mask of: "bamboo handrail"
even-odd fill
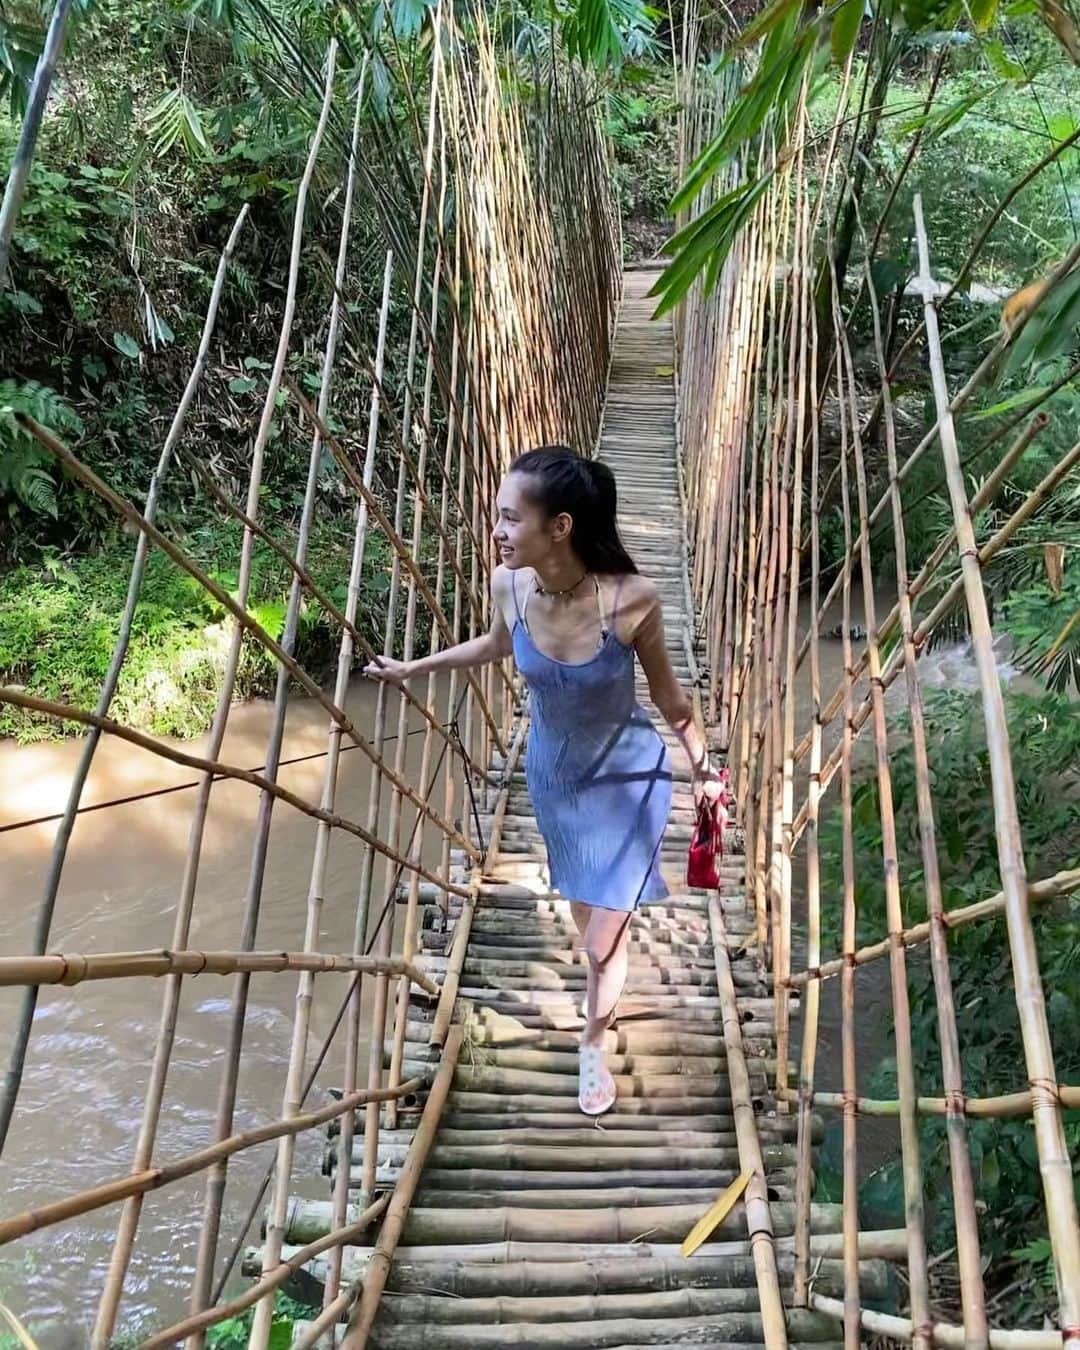
[[[207,775],[247,782],[311,817],[360,838],[374,849],[404,868],[411,869],[412,865],[408,858],[397,853],[370,830],[336,813],[313,805],[305,798],[284,788],[258,772],[188,753],[155,738],[107,718],[61,703],[32,696],[9,686],[0,686],[0,701],[35,711],[43,712],[60,720],[69,720],[95,727],[172,762],[201,770]],[[427,869],[419,866],[415,869],[427,880],[442,887],[444,881]],[[447,888],[465,896],[466,890],[447,882]]]
[[[239,629],[246,631],[268,650],[309,695],[325,708],[350,738],[374,763],[379,759],[371,745],[355,726],[344,710],[336,706],[316,682],[293,658],[231,595],[188,557],[186,553],[154,527],[138,510],[113,490],[96,474],[80,462],[66,446],[27,414],[15,413],[16,418],[33,437],[82,481],[149,537],[151,541],[187,572],[235,619]],[[397,776],[385,765],[380,768],[410,800],[468,852],[473,852],[472,845],[424,801],[406,781],[396,782]],[[48,711],[45,700],[31,701],[27,695],[16,696],[5,688],[0,693],[6,700]],[[79,720],[94,721],[88,714]],[[327,432],[327,444],[334,439]],[[71,714],[53,714],[60,716],[75,716]]]
[[[986,1335],[991,1350],[1061,1350],[1062,1337],[1060,1332],[1052,1331],[1006,1330],[991,1328]],[[860,1325],[868,1332],[902,1342],[911,1342],[913,1338],[913,1325],[910,1319],[865,1309],[860,1311]],[[965,1328],[933,1320],[926,1325],[925,1334],[931,1344],[946,1347],[950,1350],[959,1350],[966,1345]],[[836,1316],[840,1315],[842,1306],[838,1301],[816,1293],[811,1293],[810,1302],[813,1307]]]
[[[207,1170],[222,1159],[264,1142],[318,1127],[371,1100],[373,1094],[363,1089],[315,1111],[237,1133],[171,1163],[145,1169],[52,1203],[0,1221],[0,1245],[65,1220],[172,1183]],[[393,1089],[380,1089],[376,1100],[384,1100],[416,1092],[423,1084],[417,1077]]]
[[[996,1097],[978,1098],[968,1097],[954,1098],[918,1096],[915,1100],[915,1109],[920,1115],[947,1115],[950,1109],[972,1118],[1001,1119],[1031,1116],[1035,1099],[1030,1089]],[[850,1111],[856,1115],[877,1116],[898,1116],[900,1107],[898,1100],[849,1097],[843,1093],[815,1091],[812,1098],[813,1104],[827,1109]],[[1080,1086],[1049,1085],[1044,1091],[1064,1109],[1080,1109]],[[785,1089],[789,1100],[797,1100],[797,1094],[793,1089]]]
[[[437,998],[440,987],[413,962],[401,958],[338,953],[271,951],[204,951],[188,948],[180,950],[160,950],[89,954],[53,953],[40,957],[0,957],[0,988],[32,984],[73,986],[87,981],[141,977],[159,978],[170,974],[203,975],[291,971],[380,973],[405,977],[425,992]]]
[[[236,1298],[188,1317],[143,1342],[139,1350],[149,1350],[172,1345],[184,1336],[207,1329],[245,1310],[260,1300],[269,1300],[277,1290],[314,1258],[329,1249],[336,1250],[362,1236],[386,1210],[390,1196],[380,1196],[369,1205],[355,1221],[333,1229],[323,1237],[297,1250],[270,1270],[263,1273],[261,1278]]]
[[[1005,910],[1005,897],[1001,891],[987,899],[942,912],[937,922],[948,931],[988,918],[1001,916]],[[1027,885],[1028,903],[1046,901],[1080,888],[1080,869],[1067,869]],[[841,973],[846,959],[841,957],[823,962],[812,968],[794,974],[787,979],[792,988],[801,988],[812,982],[827,979]],[[870,963],[888,955],[891,938],[856,949],[849,959],[856,966]],[[898,937],[905,947],[912,947],[930,940],[932,922],[924,921],[903,930]]]

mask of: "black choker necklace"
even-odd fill
[[[561,590],[549,590],[544,588],[537,578],[536,585],[536,592],[540,595],[547,596],[553,598],[559,598],[571,595],[579,587],[589,574],[587,570],[571,587]]]

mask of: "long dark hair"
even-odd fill
[[[565,446],[555,445],[527,451],[512,462],[510,472],[527,475],[530,481],[526,493],[552,517],[566,512],[572,519],[571,545],[589,571],[610,574],[638,573],[638,568],[622,544],[617,527],[617,495],[614,475],[608,466],[598,461],[584,459]]]

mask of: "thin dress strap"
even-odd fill
[[[517,622],[523,627],[528,634],[529,626],[525,621],[525,610],[521,608],[521,603],[517,597],[517,572],[510,572],[510,589],[514,594],[514,611],[517,615]],[[526,587],[525,594],[525,605],[528,606],[529,600],[529,594],[528,587]]]
[[[527,621],[526,614],[528,604],[532,591],[531,586],[527,586],[524,607],[519,604],[516,582],[516,570],[512,575],[512,580],[517,617],[528,635],[530,632]]]
[[[620,574],[616,585],[611,614],[610,619],[610,629],[617,637],[616,624],[618,610],[621,593],[625,579],[625,574]]]
[[[603,645],[609,631],[609,625],[606,619],[603,603],[603,599],[599,581],[595,573],[593,575],[594,583],[601,626],[601,645]]]

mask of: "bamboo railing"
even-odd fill
[[[268,1345],[275,1291],[304,1260],[322,1254],[328,1262],[326,1326],[358,1300],[364,1320],[378,1303],[377,1260],[361,1286],[341,1288],[341,1250],[382,1219],[378,1250],[390,1258],[424,1151],[406,1165],[392,1200],[374,1193],[380,1127],[426,1086],[429,1145],[462,1033],[450,1027],[465,938],[437,980],[417,964],[420,897],[475,902],[482,870],[494,860],[508,779],[521,743],[516,692],[505,668],[433,678],[413,693],[380,683],[371,725],[356,725],[345,707],[359,661],[432,652],[487,630],[494,492],[511,456],[532,445],[563,441],[590,454],[599,424],[620,275],[620,239],[607,158],[588,79],[567,66],[526,101],[505,97],[501,52],[480,11],[468,16],[438,4],[429,16],[430,57],[421,74],[385,34],[383,52],[404,111],[393,128],[371,113],[367,58],[345,61],[333,42],[325,52],[305,169],[298,185],[277,342],[251,447],[245,503],[235,503],[185,441],[185,421],[218,354],[217,317],[231,262],[246,245],[246,207],[224,244],[196,358],[142,505],[130,501],[81,462],[77,453],[27,418],[27,431],[137,536],[127,601],[108,674],[92,711],[1,688],[0,698],[31,713],[82,725],[87,735],[56,836],[31,950],[0,962],[0,984],[24,989],[0,1111],[0,1142],[20,1128],[19,1096],[40,988],[104,980],[138,981],[160,1017],[129,1174],[0,1222],[0,1243],[116,1205],[117,1231],[91,1343],[105,1348],[118,1329],[145,1193],[197,1174],[204,1178],[203,1214],[188,1317],[145,1343],[201,1345],[211,1326],[255,1304],[251,1346]],[[101,736],[113,736],[194,772],[184,878],[158,951],[51,952],[50,935],[75,821]],[[232,628],[205,753],[191,754],[111,716],[151,549],[159,549],[224,608]],[[231,977],[230,1012],[213,1129],[205,1147],[183,1158],[162,1159],[158,1136],[180,1024],[182,983],[193,974]],[[199,880],[217,782],[246,783],[258,796],[248,880],[234,950],[201,952],[190,945],[200,906],[211,902]],[[237,1132],[249,981],[255,971],[296,988],[292,1038],[283,1072],[280,1120]],[[224,517],[243,526],[236,588],[231,595],[211,579],[159,521],[158,500],[180,458]],[[293,950],[260,950],[259,933],[272,820],[279,804],[310,818],[315,842],[306,902],[296,906]],[[287,1263],[280,1260],[297,1135],[340,1120],[338,1177],[330,1233]],[[277,1146],[262,1188],[251,1198],[249,1223],[268,1205],[262,1279],[237,1299],[220,1298],[247,1232],[223,1252],[223,1207],[233,1156],[274,1140]],[[314,582],[306,566],[324,458],[333,458],[354,500],[353,550],[345,602],[336,605]],[[297,328],[298,294],[317,258],[308,246],[311,217],[324,209],[336,212],[340,245],[326,272],[328,296],[318,397],[312,404],[294,381],[292,358],[310,339]],[[226,762],[221,753],[246,645],[269,652],[278,672],[261,768]],[[320,792],[309,799],[279,783],[289,702],[297,686],[328,715]],[[258,517],[282,418],[310,441],[306,489],[291,539]],[[318,945],[331,853],[343,833],[361,842],[352,950],[326,953]],[[258,540],[285,561],[290,581],[282,632],[275,638],[248,611],[253,551]],[[301,607],[315,605],[341,634],[331,692],[295,657]],[[433,1083],[405,1077],[405,1024],[412,1000],[437,999],[431,1044],[445,1048]],[[384,240],[380,307],[369,312],[352,231],[360,203],[377,217]],[[357,602],[377,534],[392,558],[382,631],[363,632]],[[366,425],[334,432],[334,375],[347,360],[370,389]],[[356,748],[372,766],[367,806],[355,819],[336,805],[342,753]],[[332,974],[342,989],[340,1013],[320,1047],[314,1043],[311,1015],[316,978]],[[344,1043],[342,1095],[328,1106],[310,1105],[325,1087],[320,1069],[333,1042]],[[348,1197],[356,1110],[365,1110],[360,1206]],[[391,314],[406,314],[405,351],[390,355]],[[410,735],[423,735],[418,778],[405,763]],[[493,778],[486,766],[511,745],[507,773]],[[493,827],[484,839],[479,813],[495,811]]]
[[[776,985],[777,1051],[774,1089],[780,1109],[798,1114],[794,1302],[842,1317],[847,1348],[873,1332],[916,1345],[1012,1346],[1073,1344],[1080,1335],[1080,1228],[1062,1114],[1080,1102],[1080,1086],[1062,1083],[1056,1074],[1034,926],[1047,901],[1079,889],[1077,869],[1029,881],[983,571],[1080,458],[1075,448],[1063,455],[996,533],[980,540],[974,523],[1046,424],[1036,405],[1001,425],[1002,461],[973,491],[965,478],[955,415],[994,371],[1005,336],[958,393],[949,390],[937,315],[971,268],[990,227],[985,227],[952,287],[938,281],[918,195],[911,220],[922,321],[898,355],[887,355],[885,324],[870,262],[881,232],[856,219],[855,302],[828,273],[834,210],[846,172],[849,63],[831,131],[810,137],[803,103],[760,139],[757,162],[733,163],[708,185],[679,224],[761,172],[773,175],[711,287],[700,277],[677,312],[679,423],[696,565],[692,583],[707,661],[709,719],[729,760],[747,836],[746,885],[755,907],[757,950]],[[959,610],[969,633],[990,767],[1001,886],[998,894],[962,908],[946,909],[938,862],[932,746],[925,719],[920,656],[941,622]],[[1057,1326],[1037,1333],[989,1326],[968,1122],[1021,1117],[1033,1123],[1058,1300]],[[982,1098],[964,1078],[950,963],[950,935],[972,923],[1006,925],[1024,1057],[1012,1094]],[[895,1117],[903,1172],[909,1315],[900,1319],[867,1310],[859,1286],[859,1125],[865,1117]],[[842,1112],[844,1299],[828,1299],[813,1289],[811,1124],[813,1110]],[[951,1320],[934,1306],[925,1208],[918,1118],[944,1115],[961,1305]],[[857,970],[887,957],[897,1099],[875,1100],[859,1095]],[[887,934],[870,943],[857,943],[853,796],[859,774],[876,779]],[[729,75],[697,72],[692,34],[683,51],[680,164],[691,164],[714,136],[733,93]],[[913,756],[925,923],[906,921],[890,755],[903,737]],[[949,529],[924,558],[912,558],[907,543],[913,511],[901,491],[919,459],[938,453],[953,513]],[[915,1081],[907,960],[925,946],[935,993],[943,1095]],[[890,383],[900,359],[922,347],[937,416],[913,448],[901,449]],[[831,932],[825,926],[819,824],[838,780],[842,883]],[[822,982],[840,978],[840,1091],[818,1090]],[[843,527],[840,561],[826,594],[822,523],[827,506]],[[839,620],[842,671],[834,688],[824,687],[826,628]],[[881,434],[887,488],[872,500],[867,448]],[[872,330],[869,377],[864,341],[856,371],[852,317],[861,301]],[[873,576],[883,534],[892,554],[891,579]],[[797,919],[804,957],[798,970],[793,939]],[[885,698],[902,674],[902,700]],[[855,764],[861,738],[873,752]]]

